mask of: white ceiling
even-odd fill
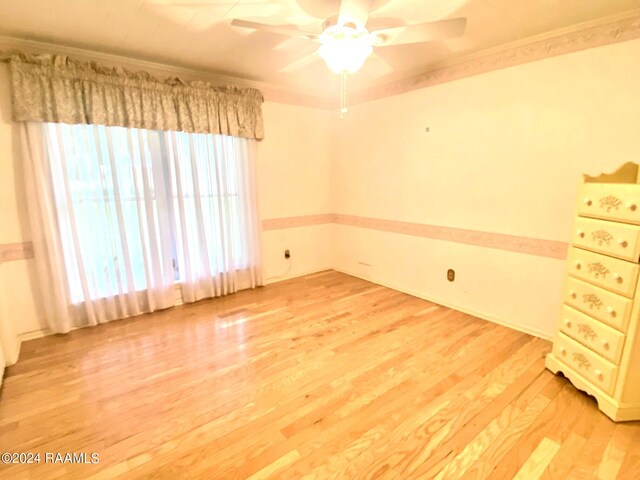
[[[317,46],[309,41],[230,27],[230,19],[239,18],[274,24],[294,24],[319,30],[324,19],[337,13],[339,0],[0,0],[0,34],[123,55],[185,67],[195,68],[274,84],[300,92],[324,97],[335,95],[335,78],[320,60],[295,73],[282,73],[280,69],[303,56],[313,53]],[[369,26],[392,26],[433,21],[464,16],[468,21],[465,35],[458,39],[420,44],[382,47],[351,80],[352,88],[365,88],[426,71],[431,66],[491,47],[640,7],[640,0],[375,0]]]

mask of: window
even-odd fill
[[[156,131],[87,125],[44,124],[45,142],[52,181],[52,191],[70,294],[72,303],[111,297],[135,290],[139,293],[165,281],[192,282],[250,268],[253,261],[251,237],[256,222],[251,189],[246,139],[219,135]]]

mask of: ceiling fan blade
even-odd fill
[[[342,0],[340,4],[338,23],[341,24],[352,22],[361,27],[365,27],[373,4],[373,0]]]
[[[378,54],[374,52],[365,62],[363,70],[370,75],[376,78],[382,77],[390,73],[394,70],[393,66],[386,61],[383,57]]]
[[[293,73],[298,71],[316,62],[320,57],[316,54],[318,53],[314,53],[303,57],[287,65],[279,70],[280,72],[289,73]]]
[[[340,0],[294,0],[300,9],[309,15],[323,20],[336,14],[339,9],[340,4]]]
[[[378,46],[398,45],[434,41],[460,37],[464,32],[466,25],[466,17],[421,24],[395,27],[377,30],[372,33],[375,39],[374,44]]]
[[[176,7],[191,7],[208,6],[212,5],[212,2],[205,0],[149,0],[148,3],[158,5]],[[225,6],[234,6],[237,2],[230,2],[216,2],[215,6],[216,5]]]
[[[272,25],[238,19],[233,19],[230,24],[233,26],[278,34],[288,36],[303,38],[311,40],[318,40],[320,34],[315,32],[307,31],[301,29],[293,25]]]

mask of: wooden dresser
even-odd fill
[[[546,366],[555,373],[561,372],[579,389],[585,391],[596,398],[601,411],[615,421],[640,420],[640,284],[638,280],[640,268],[640,172],[637,164],[627,163],[615,173],[591,177],[585,176],[579,192],[571,244],[568,254],[568,273],[564,289],[562,309],[552,352],[546,357]]]

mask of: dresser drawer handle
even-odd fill
[[[570,298],[575,299],[577,298],[577,295],[575,291],[574,290],[570,290],[569,293]]]
[[[566,349],[567,348],[561,347],[560,346],[559,351],[562,355],[566,355],[567,352]]]
[[[616,312],[614,308],[612,307],[607,307],[607,312],[610,316],[614,317],[616,316]]]
[[[582,266],[580,261],[575,261],[574,263],[574,267],[578,270],[579,270],[583,267]]]
[[[622,239],[618,239],[617,243],[619,243],[617,244],[623,248],[626,248],[628,246],[628,242],[624,239],[620,238]]]
[[[583,199],[583,203],[587,206],[591,206],[592,204],[592,200],[590,198],[586,197]]]
[[[602,380],[603,378],[603,374],[601,370],[597,369],[594,372],[595,376],[599,379]]]
[[[625,204],[626,208],[627,208],[632,211],[635,211],[637,208],[636,204],[635,204],[632,202],[628,202]]]
[[[584,238],[585,236],[585,232],[581,230],[577,230],[576,233],[576,235],[580,238]]]
[[[618,283],[622,283],[623,281],[623,280],[620,274],[616,273],[613,274],[613,279]]]
[[[564,319],[564,323],[567,328],[571,328],[572,326],[572,324],[570,320],[568,319]]]
[[[604,349],[608,350],[610,346],[608,341],[604,339],[601,339],[601,343]]]

